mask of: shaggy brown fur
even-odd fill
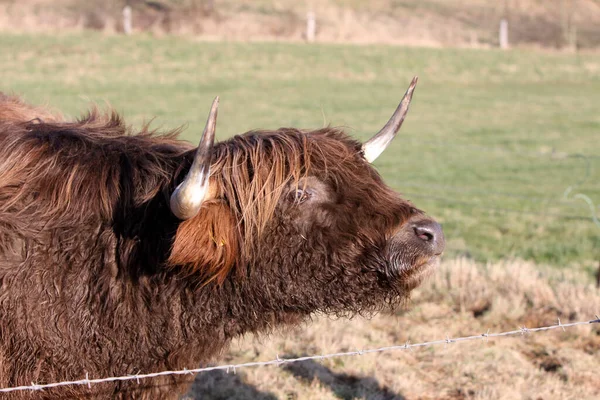
[[[146,129],[133,134],[115,113],[103,114],[94,111],[78,122],[63,122],[18,101],[0,102],[0,387],[78,379],[88,373],[90,378],[196,367],[218,354],[232,338],[247,332],[268,332],[277,325],[301,322],[317,311],[338,315],[373,312],[402,300],[420,280],[421,268],[431,256],[410,240],[401,243],[393,237],[409,219],[426,217],[389,189],[362,156],[360,144],[332,127],[311,132],[289,129],[246,133],[215,145],[210,182],[216,198],[204,204],[198,216],[182,223],[170,213],[168,197],[190,167],[195,149],[175,137],[176,131],[160,136]],[[85,387],[65,387],[40,393],[20,392],[9,398],[174,398],[193,377],[179,376],[141,382],[124,382]]]
[[[0,121],[9,121],[13,122],[32,121],[56,122],[64,120],[60,114],[54,113],[42,107],[35,107],[22,101],[18,96],[11,96],[0,92]]]

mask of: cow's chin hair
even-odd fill
[[[318,312],[334,318],[351,318],[358,316],[369,319],[382,312],[393,312],[399,309],[404,309],[408,307],[410,303],[410,296],[409,292],[399,287],[397,287],[380,292],[370,293],[368,300],[365,299],[353,305],[345,305],[341,307],[332,306],[331,308],[318,310]]]
[[[419,286],[428,278],[433,275],[438,268],[440,263],[440,256],[419,257],[411,266],[404,266],[397,275],[392,278],[388,277],[384,278],[385,284],[381,291],[377,290],[369,295],[367,301],[358,303],[356,308],[345,308],[343,311],[334,313],[334,315],[348,317],[358,314],[364,317],[370,317],[375,314],[381,312],[392,312],[400,308],[404,309],[410,306],[411,302],[411,291],[415,289]]]
[[[435,272],[440,262],[440,256],[419,257],[411,265],[405,265],[395,273],[379,275],[378,282],[372,281],[373,286],[367,288],[363,286],[354,287],[350,285],[343,287],[328,288],[326,296],[325,307],[319,307],[317,311],[324,314],[337,317],[351,317],[358,315],[368,318],[380,312],[392,312],[400,308],[405,308],[410,305],[411,297],[411,291],[419,286],[424,280]]]
[[[422,259],[419,259],[414,265],[406,269],[405,267],[398,278],[398,284],[403,290],[409,292],[421,285],[425,279],[429,277],[438,269],[440,262],[440,256],[433,256]]]

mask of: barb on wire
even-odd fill
[[[320,360],[397,350],[404,350],[431,346],[436,345],[469,341],[520,335],[557,329],[563,329],[578,326],[600,323],[600,318],[597,314],[594,320],[567,323],[529,329],[522,327],[516,330],[498,333],[487,333],[451,339],[448,336],[444,339],[412,344],[408,341],[404,344],[357,351],[332,353],[323,355],[306,356],[295,358],[283,359],[278,356],[275,360],[243,363],[200,368],[171,371],[164,371],[152,373],[120,376],[94,379],[89,379],[87,372],[85,379],[42,384],[36,384],[32,382],[30,386],[23,386],[0,388],[0,393],[4,393],[31,390],[33,391],[67,386],[85,385],[89,387],[93,384],[111,382],[136,380],[139,384],[140,380],[168,376],[191,374],[217,370],[224,370],[228,372],[231,368],[235,374],[236,369],[272,365],[279,365],[311,360]]]

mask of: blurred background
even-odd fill
[[[29,102],[47,105],[73,118],[84,113],[92,103],[112,105],[135,127],[151,120],[157,129],[187,125],[182,137],[196,143],[212,98],[221,95],[219,140],[256,128],[343,126],[356,139],[367,139],[387,121],[414,75],[420,77],[409,115],[395,143],[374,163],[388,184],[443,223],[448,245],[441,271],[416,292],[410,307],[369,320],[333,321],[319,317],[309,325],[264,341],[250,336],[241,339],[218,363],[271,359],[277,355],[318,354],[458,336],[496,330],[588,319],[600,312],[600,203],[600,0],[329,0],[315,1],[269,0],[247,1],[219,0],[0,0],[0,91],[19,94]],[[600,331],[589,328],[507,342],[370,356],[305,365],[295,369],[263,369],[237,373],[199,375],[190,398],[458,398],[598,398],[600,394],[599,361]]]
[[[88,29],[109,32],[122,32],[129,29],[122,24],[124,7],[129,6],[134,16],[133,31],[158,34],[180,34],[199,35],[216,39],[255,40],[298,40],[316,38],[320,41],[360,43],[389,43],[426,46],[492,47],[500,45],[498,32],[500,21],[504,18],[510,26],[510,41],[513,45],[560,49],[595,48],[600,44],[600,34],[597,27],[600,22],[599,2],[595,0],[500,0],[496,1],[474,0],[374,0],[370,1],[350,0],[326,0],[316,1],[272,0],[244,1],[226,0],[113,0],[97,1],[75,0],[3,0],[3,28],[33,31],[57,31],[67,29]],[[307,20],[312,17],[318,21],[313,32],[307,31]]]

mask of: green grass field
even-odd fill
[[[154,118],[154,126],[170,128],[187,123],[184,139],[198,141],[212,97],[221,95],[218,135],[220,140],[253,128],[344,126],[357,138],[365,139],[385,124],[414,74],[420,77],[412,109],[399,137],[375,164],[388,183],[443,223],[448,242],[448,257],[463,255],[480,261],[509,258],[520,258],[558,266],[579,266],[591,271],[600,257],[600,227],[592,222],[590,206],[572,195],[582,192],[594,202],[595,212],[600,214],[600,112],[600,54],[566,54],[523,51],[406,48],[379,46],[319,45],[264,43],[201,42],[183,38],[139,36],[126,37],[86,33],[57,36],[0,35],[0,91],[18,93],[31,102],[48,104],[74,117],[86,110],[91,102],[110,103],[135,126]],[[571,187],[570,196],[563,195]]]

